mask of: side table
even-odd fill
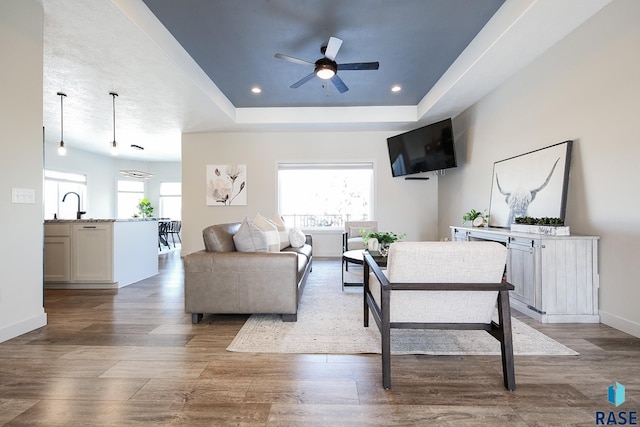
[[[344,274],[345,270],[345,263],[348,262],[360,265],[364,265],[364,259],[363,255],[366,250],[361,249],[357,250],[350,250],[342,253],[342,289],[343,291],[345,286],[363,286],[364,282],[364,277],[362,282],[345,282]],[[386,266],[386,257],[383,257],[379,252],[375,251],[369,251],[379,266],[383,267]]]

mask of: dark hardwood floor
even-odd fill
[[[514,314],[521,320],[579,352],[580,356],[516,356],[516,392],[504,390],[499,356],[392,356],[393,390],[385,391],[381,385],[381,364],[379,355],[313,355],[232,353],[225,350],[248,316],[207,316],[201,324],[192,325],[188,314],[183,313],[183,273],[179,252],[160,255],[160,275],[115,291],[46,290],[45,303],[49,325],[0,345],[0,426],[119,426],[123,425],[250,426],[423,426],[427,425],[488,426],[594,426],[596,411],[640,411],[640,340],[604,325],[580,324],[542,325],[520,314]],[[340,287],[340,262],[332,260],[317,260],[309,279]],[[607,387],[617,381],[626,386],[626,402],[617,408],[607,402]]]

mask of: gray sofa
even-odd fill
[[[306,243],[300,248],[287,247],[278,252],[237,252],[232,236],[240,229],[241,222],[209,226],[203,230],[205,249],[184,256],[185,282],[185,312],[192,314],[192,323],[198,323],[205,313],[213,314],[230,313],[242,314],[257,313],[281,313],[283,321],[296,321],[298,303],[312,265],[312,237],[306,234]]]

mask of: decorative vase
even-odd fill
[[[367,249],[370,251],[378,251],[379,245],[379,243],[377,239],[376,238],[372,238],[368,240],[367,245]]]

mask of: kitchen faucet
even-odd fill
[[[74,192],[67,192],[63,197],[62,202],[64,202],[66,198],[69,194],[73,194],[77,196],[78,200],[77,217],[77,219],[81,219],[82,215],[87,213],[85,212],[87,211],[81,211],[80,208],[81,210],[80,204],[81,206],[80,200],[80,196],[78,193]]]

